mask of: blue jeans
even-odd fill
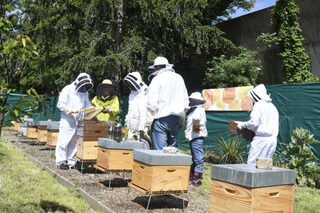
[[[179,116],[171,115],[157,119],[154,120],[151,127],[151,132],[152,138],[154,145],[154,149],[157,150],[162,150],[165,146],[170,146],[178,148],[177,139],[178,134],[179,130]]]
[[[203,148],[202,146],[204,141],[204,137],[198,137],[200,138],[196,138],[190,141],[190,148],[192,156],[192,160],[191,171],[194,171],[198,173],[203,173],[203,169],[204,155]]]

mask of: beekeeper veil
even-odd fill
[[[140,91],[143,86],[145,86],[144,82],[142,80],[141,76],[139,72],[133,72],[128,74],[127,74],[125,78],[124,77],[124,82],[127,87],[134,92],[136,92]]]
[[[74,83],[76,87],[76,89],[75,87],[76,92],[84,93],[90,90],[93,86],[93,85],[90,75],[86,73],[80,73]]]
[[[104,79],[102,83],[98,84],[96,91],[96,96],[101,100],[110,100],[114,97],[113,96],[117,95],[116,87],[112,82],[112,81],[108,79]]]
[[[253,102],[254,103],[255,103],[262,100],[269,101],[271,101],[271,99],[269,95],[268,96],[267,91],[264,84],[260,84],[258,85],[253,89],[248,92],[249,99],[250,98]]]
[[[160,73],[164,71],[170,71],[175,72],[173,68],[173,64],[169,64],[167,58],[160,56],[154,60],[154,64],[148,67],[149,77],[148,75],[148,80],[151,81],[153,77],[154,77]]]
[[[188,115],[196,109],[197,107],[204,106],[205,102],[205,101],[202,97],[201,93],[199,92],[196,92],[192,93],[189,97],[189,109],[187,113],[187,115]]]

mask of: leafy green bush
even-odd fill
[[[208,63],[208,68],[205,74],[205,78],[202,85],[206,88],[224,88],[229,87],[242,86],[255,85],[259,76],[261,73],[261,67],[260,69],[261,64],[260,60],[258,60],[256,56],[256,52],[248,51],[243,50],[239,55],[233,56],[229,58],[223,55],[219,57],[215,57],[210,61]]]
[[[241,145],[239,138],[233,137],[226,140],[222,138],[220,138],[217,144],[217,155],[218,157],[219,155],[220,161],[219,163],[224,164],[230,164],[243,163],[245,162],[244,157],[247,153],[247,151],[245,147]]]
[[[292,130],[291,140],[289,144],[279,143],[282,148],[279,155],[280,163],[284,164],[287,168],[296,170],[296,183],[299,185],[306,185],[310,186],[314,179],[314,174],[320,172],[320,168],[317,164],[317,159],[312,150],[311,144],[319,143],[319,141],[314,138],[314,135],[310,134],[309,130],[302,128],[297,128],[294,130]]]

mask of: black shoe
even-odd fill
[[[56,167],[63,170],[69,170],[69,166],[65,164],[61,164]]]
[[[79,166],[76,164],[72,166],[68,166],[69,169],[79,169]]]

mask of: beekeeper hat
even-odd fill
[[[106,79],[104,80],[103,80],[102,84],[111,85],[113,85],[111,80],[107,79]]]
[[[190,101],[189,105],[190,107],[204,104],[205,102],[205,101],[202,97],[201,93],[199,92],[193,92],[189,97],[189,103]]]
[[[150,69],[154,69],[155,66],[162,65],[166,65],[164,66],[170,65],[167,58],[160,56],[154,59],[154,64],[148,67]]]
[[[89,74],[85,73],[80,73],[77,78],[75,82],[75,86],[76,86],[75,90],[78,92],[79,89],[83,87],[86,87],[86,90],[89,91],[93,86],[92,80]]]
[[[261,100],[271,100],[269,94],[268,96],[267,91],[264,84],[260,84],[258,85],[254,88],[248,92],[249,99],[250,98],[253,102],[254,103],[255,103]]]
[[[204,101],[204,98],[203,100],[202,96],[200,92],[194,92],[188,97],[190,98]]]
[[[143,81],[142,80],[141,76],[139,72],[134,72],[127,74],[127,75],[124,79],[124,81],[125,85],[131,89],[133,91],[138,91],[145,85]]]

